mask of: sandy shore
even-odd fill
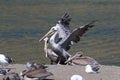
[[[53,73],[53,76],[49,77],[50,79],[59,80],[70,80],[70,77],[75,74],[81,75],[81,76],[85,78],[85,80],[119,80],[120,78],[120,67],[114,66],[108,66],[102,65],[99,71],[99,73],[95,74],[89,74],[85,72],[85,67],[83,66],[76,66],[62,65],[48,65],[48,71]],[[11,72],[15,72],[19,73],[24,69],[26,68],[25,65],[21,64],[15,64],[7,66],[10,68],[13,68]],[[3,77],[1,76],[0,75],[0,80],[2,80],[1,78]]]

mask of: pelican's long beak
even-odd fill
[[[69,59],[64,62],[67,63],[71,61],[73,61],[71,60],[75,57],[69,57],[71,58],[67,58]]]
[[[67,63],[73,60],[74,58],[83,56],[81,53],[83,52],[79,51],[81,52],[79,53],[77,53],[73,56],[69,58],[67,58],[69,59],[64,62]]]
[[[50,35],[52,35],[55,31],[51,28],[49,32],[42,37],[39,41],[40,42],[45,38]]]

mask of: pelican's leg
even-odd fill
[[[51,59],[50,64],[53,65],[53,61]]]
[[[59,60],[57,64],[58,65],[60,65],[61,59],[60,57]]]
[[[46,49],[46,54],[45,55],[47,59],[48,57],[48,53]]]
[[[67,51],[63,50],[63,55],[66,59],[67,61],[70,56],[71,58],[71,56]]]

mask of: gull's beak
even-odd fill
[[[51,28],[49,32],[42,37],[39,41],[40,42],[48,36],[53,34],[55,31]]]

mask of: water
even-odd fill
[[[30,0],[18,0],[20,1],[12,0],[1,0],[0,3],[0,43],[1,41],[0,48],[0,52],[6,52],[6,54],[10,55],[16,59],[16,62],[23,63],[30,59],[32,59],[35,61],[48,63],[44,55],[43,48],[43,43],[39,43],[38,41],[40,37],[41,37],[49,30],[51,26],[54,26],[56,22],[65,11],[69,12],[72,18],[71,26],[73,30],[77,26],[83,25],[93,20],[98,20],[96,23],[96,27],[90,30],[84,35],[79,43],[74,45],[69,52],[73,54],[78,51],[81,50],[87,55],[92,57],[98,60],[101,64],[112,65],[116,65],[120,66],[120,54],[119,56],[120,50],[120,36],[119,38],[120,32],[120,26],[119,28],[120,22],[119,24],[120,18],[120,1],[118,0],[108,0],[110,1],[104,0],[95,0],[91,1],[87,0],[73,0],[75,1],[69,0],[60,0],[62,1],[54,0],[55,1],[43,0],[38,1]],[[24,55],[27,57],[22,57],[19,55]]]

